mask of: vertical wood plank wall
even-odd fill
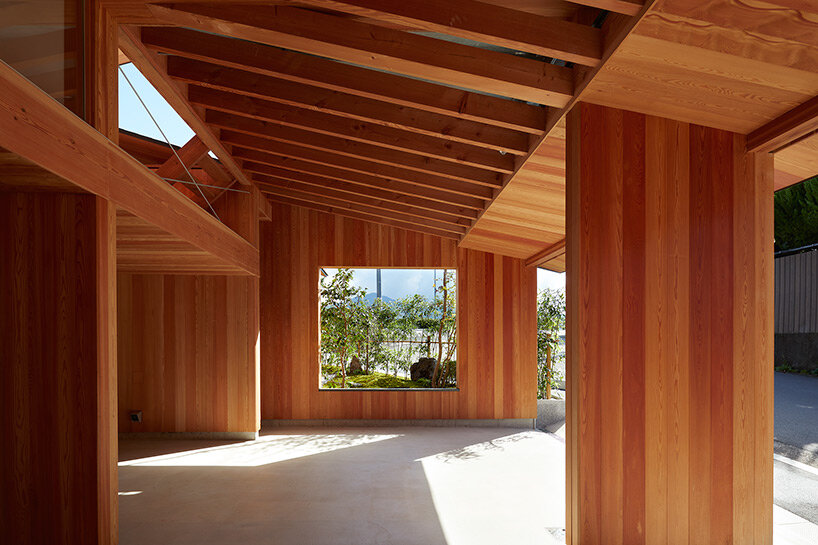
[[[258,371],[259,345],[259,279],[254,277],[214,275],[121,274],[117,275],[119,354],[119,424],[121,432],[254,432],[260,429]],[[227,193],[214,204],[223,222],[254,245],[258,243],[258,194]],[[132,423],[127,416],[130,410],[143,410],[143,423]]]
[[[458,250],[451,240],[273,203],[273,221],[261,225],[261,377],[262,419],[469,419],[536,418],[536,271],[519,260],[471,250]],[[318,267],[434,267],[458,268],[458,391],[320,391],[318,360]]]
[[[0,412],[0,526],[3,535],[20,544],[39,543],[108,543],[116,531],[116,443],[113,405],[115,398],[115,363],[112,359],[114,298],[109,288],[115,268],[113,212],[104,199],[81,194],[0,192],[0,309]]]
[[[120,432],[250,432],[259,430],[256,414],[255,354],[257,326],[254,322],[254,290],[258,279],[230,276],[135,274],[118,273],[117,278],[118,305],[119,427]],[[131,423],[127,413],[132,410],[143,410],[143,423]]]
[[[580,104],[568,118],[568,384],[568,542],[574,544],[649,544],[710,543],[767,544],[772,542],[773,291],[772,156],[744,153],[745,139],[741,135],[604,107]]]

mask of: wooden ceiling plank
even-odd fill
[[[555,18],[540,16],[504,7],[471,0],[447,0],[443,2],[432,0],[308,0],[308,4],[362,17],[422,30],[472,40],[513,50],[522,51],[584,65],[593,66],[599,63],[602,53],[601,33],[599,29]]]
[[[162,20],[185,27],[248,40],[432,81],[448,85],[540,104],[562,107],[570,100],[574,90],[572,69],[536,60],[445,41],[288,6],[228,6],[172,4],[168,6],[151,5],[150,9]]]
[[[545,248],[526,259],[525,264],[528,266],[536,266],[538,267],[564,254],[566,250],[566,240],[562,238],[562,240]]]
[[[333,207],[283,196],[269,194],[267,197],[271,202],[310,209],[333,215],[342,216],[403,229],[411,231],[419,232],[445,238],[458,239],[458,235],[450,233],[446,231],[440,231],[402,222],[349,210],[347,209]]]
[[[146,46],[165,53],[243,70],[290,81],[363,97],[459,119],[468,123],[455,124],[445,117],[446,128],[432,130],[467,142],[479,137],[479,141],[488,146],[507,146],[527,152],[527,141],[516,143],[522,137],[518,132],[542,135],[546,122],[546,108],[522,102],[476,93],[369,69],[256,43],[180,28],[144,27],[142,31],[142,39]]]
[[[422,110],[399,106],[378,100],[348,94],[209,63],[172,56],[167,59],[169,75],[177,79],[189,83],[188,96],[194,98],[203,96],[205,90],[228,92],[339,116],[449,139],[518,155],[528,154],[530,135],[523,133],[456,119]]]
[[[299,206],[316,205],[321,207],[322,211],[338,215],[347,215],[354,214],[353,217],[365,218],[374,222],[397,225],[403,228],[451,238],[456,237],[464,231],[462,230],[441,229],[427,225],[424,221],[396,214],[346,202],[301,192],[277,188],[268,187],[262,192],[274,201],[283,199],[303,203]]]
[[[462,218],[467,220],[476,219],[477,214],[475,210],[430,200],[413,195],[399,193],[378,187],[367,186],[311,174],[304,173],[254,162],[244,162],[242,167],[249,172],[286,180],[312,185],[316,187],[334,189],[355,195],[375,198],[434,212],[439,212],[453,217]]]
[[[808,101],[792,109],[783,115],[769,122],[750,133],[747,139],[747,152],[774,152],[818,130],[818,95]]]
[[[502,182],[502,174],[492,171],[421,156],[362,143],[291,128],[287,128],[250,118],[209,110],[206,114],[206,121],[213,126],[242,133],[263,139],[292,144],[300,146],[399,167],[490,187],[499,187]]]
[[[457,218],[414,207],[401,203],[383,200],[375,197],[348,193],[331,187],[321,187],[290,180],[259,174],[255,174],[253,178],[262,192],[274,189],[286,189],[309,194],[322,198],[330,198],[356,205],[371,207],[371,210],[386,211],[413,217],[417,221],[422,221],[423,225],[434,226],[443,229],[451,229],[455,228],[462,229],[470,224],[469,220],[462,218]]]
[[[174,81],[168,76],[164,57],[149,50],[140,42],[137,32],[132,28],[119,27],[119,43],[120,47],[141,73],[188,125],[207,145],[220,159],[222,163],[237,180],[244,185],[250,185],[250,182],[230,155],[229,151],[222,145],[218,138],[205,123],[198,113],[186,100],[186,90],[184,86]]]
[[[643,6],[643,2],[639,0],[570,0],[572,3],[630,16],[634,16],[639,13]]]
[[[244,164],[252,163],[265,165],[293,172],[319,176],[330,179],[359,185],[370,188],[382,189],[409,196],[415,196],[439,203],[452,205],[461,209],[470,210],[469,217],[477,210],[482,210],[488,198],[483,199],[438,189],[434,184],[414,184],[391,178],[370,174],[355,170],[350,170],[327,163],[318,163],[282,155],[276,155],[255,150],[237,147],[233,150],[237,158],[245,159]]]
[[[311,110],[284,105],[271,101],[205,88],[191,87],[188,97],[190,102],[212,110],[238,115],[276,124],[349,139],[361,142],[472,166],[508,173],[513,169],[513,156],[471,145],[452,142],[441,138],[333,115]]]

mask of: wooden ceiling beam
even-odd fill
[[[547,108],[521,102],[467,91],[338,62],[331,60],[237,39],[180,28],[146,27],[142,29],[142,41],[148,47],[161,52],[230,67],[285,80],[349,94],[445,116],[442,121],[447,125],[438,128],[430,121],[425,121],[419,128],[432,124],[427,129],[461,141],[479,143],[499,150],[506,146],[526,152],[528,144],[517,131],[532,134],[542,134],[546,123]],[[452,123],[451,116],[467,123]]]
[[[497,151],[449,141],[440,138],[380,125],[280,104],[275,102],[204,88],[190,88],[188,101],[208,109],[317,133],[343,138],[377,146],[477,167],[507,173],[513,171],[514,159],[512,155],[504,155]]]
[[[266,184],[260,191],[265,194],[292,198],[308,202],[329,206],[335,209],[343,209],[395,221],[399,221],[405,224],[434,230],[438,232],[447,232],[453,235],[465,233],[465,227],[452,225],[395,212],[376,206],[365,205],[352,202],[345,198],[335,198],[320,194]]]
[[[302,193],[309,194],[322,199],[326,198],[346,202],[351,205],[365,207],[380,213],[393,214],[399,214],[402,219],[445,230],[453,230],[453,232],[463,232],[470,223],[467,219],[453,217],[403,204],[379,199],[374,197],[352,194],[329,187],[319,187],[285,179],[257,174],[252,177],[262,192],[280,189],[298,191]]]
[[[259,258],[257,249],[175,190],[114,143],[58,103],[5,63],[0,64],[0,145],[85,190],[108,200],[114,204],[224,262],[227,267],[253,275],[259,275]]]
[[[351,210],[347,208],[322,204],[281,195],[267,194],[267,198],[274,202],[282,204],[310,209],[333,215],[342,216],[398,228],[427,234],[444,238],[459,239],[459,235],[446,231],[442,231],[408,223],[397,221],[374,215]]]
[[[367,186],[311,174],[304,173],[254,162],[244,162],[242,167],[249,172],[309,185],[319,188],[332,189],[363,197],[370,197],[415,208],[443,214],[453,218],[464,218],[467,224],[478,216],[475,210],[430,200],[421,197],[399,193],[378,187]]]
[[[453,180],[430,174],[342,155],[286,143],[269,140],[231,131],[224,131],[221,136],[224,141],[238,147],[267,153],[282,157],[288,157],[344,170],[396,180],[412,184],[475,198],[490,200],[494,190],[485,186]],[[237,150],[237,157],[246,157],[246,153]]]
[[[292,144],[313,149],[366,160],[372,162],[390,165],[490,187],[499,187],[502,183],[502,173],[399,151],[288,127],[284,127],[263,121],[207,109],[205,119],[210,125],[229,130],[243,133],[263,139]]]
[[[747,138],[747,152],[774,152],[789,145],[818,130],[818,95],[808,101],[794,108],[750,133]]]
[[[528,134],[471,122],[466,122],[426,111],[403,107],[378,100],[346,94],[321,88],[200,61],[171,56],[167,59],[169,75],[188,84],[188,98],[197,99],[205,95],[206,89],[244,95],[291,106],[406,130],[480,146],[517,155],[528,154],[530,138]]]
[[[320,177],[370,188],[386,190],[399,194],[414,197],[419,197],[434,202],[455,207],[464,210],[464,215],[471,217],[478,211],[483,209],[488,198],[483,199],[438,189],[435,185],[414,184],[394,179],[347,169],[332,165],[318,163],[291,157],[236,147],[234,151],[237,158],[244,159],[243,165],[250,163],[264,165],[289,172],[320,176]]]
[[[142,74],[168,103],[213,152],[218,156],[222,163],[234,178],[244,185],[250,185],[250,182],[230,155],[229,150],[222,145],[218,137],[206,124],[199,113],[187,101],[186,85],[174,81],[167,75],[166,57],[157,54],[145,48],[141,42],[135,29],[120,27],[119,34],[119,46]]]
[[[555,18],[547,17],[474,0],[447,0],[443,2],[432,0],[307,0],[311,5],[383,22],[466,39],[501,47],[589,66],[596,66],[600,61],[602,54],[602,37],[599,29]]]
[[[566,239],[562,239],[531,256],[525,261],[526,266],[540,266],[564,254],[566,250]]]
[[[574,94],[574,77],[571,69],[541,61],[445,41],[350,20],[344,18],[288,6],[237,6],[172,4],[168,6],[150,5],[151,9],[159,19],[184,27],[225,35],[320,56],[458,87],[540,104],[563,107]]]
[[[198,193],[184,183],[172,180],[187,179],[187,173],[198,164],[201,159],[208,154],[209,149],[198,136],[194,135],[186,144],[164,162],[155,172],[159,177],[168,181],[175,188],[202,207],[207,206],[203,196]]]
[[[570,0],[572,3],[630,16],[634,16],[640,13],[643,6],[644,2],[640,0]]]

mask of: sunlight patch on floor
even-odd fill
[[[284,461],[392,439],[401,436],[397,434],[325,434],[321,435],[279,435],[261,436],[257,440],[240,443],[193,450],[119,462],[118,466],[168,467],[177,466],[202,467],[256,467]]]

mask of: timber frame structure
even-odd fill
[[[117,543],[117,432],[211,432],[254,438],[264,419],[522,419],[536,416],[536,267],[567,273],[568,326],[567,543],[703,543],[770,544],[772,537],[772,191],[818,174],[818,4],[793,0],[446,0],[35,0],[0,5],[0,346],[6,348],[1,366],[0,526],[21,543]],[[319,266],[441,267],[458,269],[458,391],[430,392],[318,392],[316,282]],[[132,62],[196,134],[174,149],[118,128],[118,66]],[[145,422],[129,422],[128,410],[142,408]]]

